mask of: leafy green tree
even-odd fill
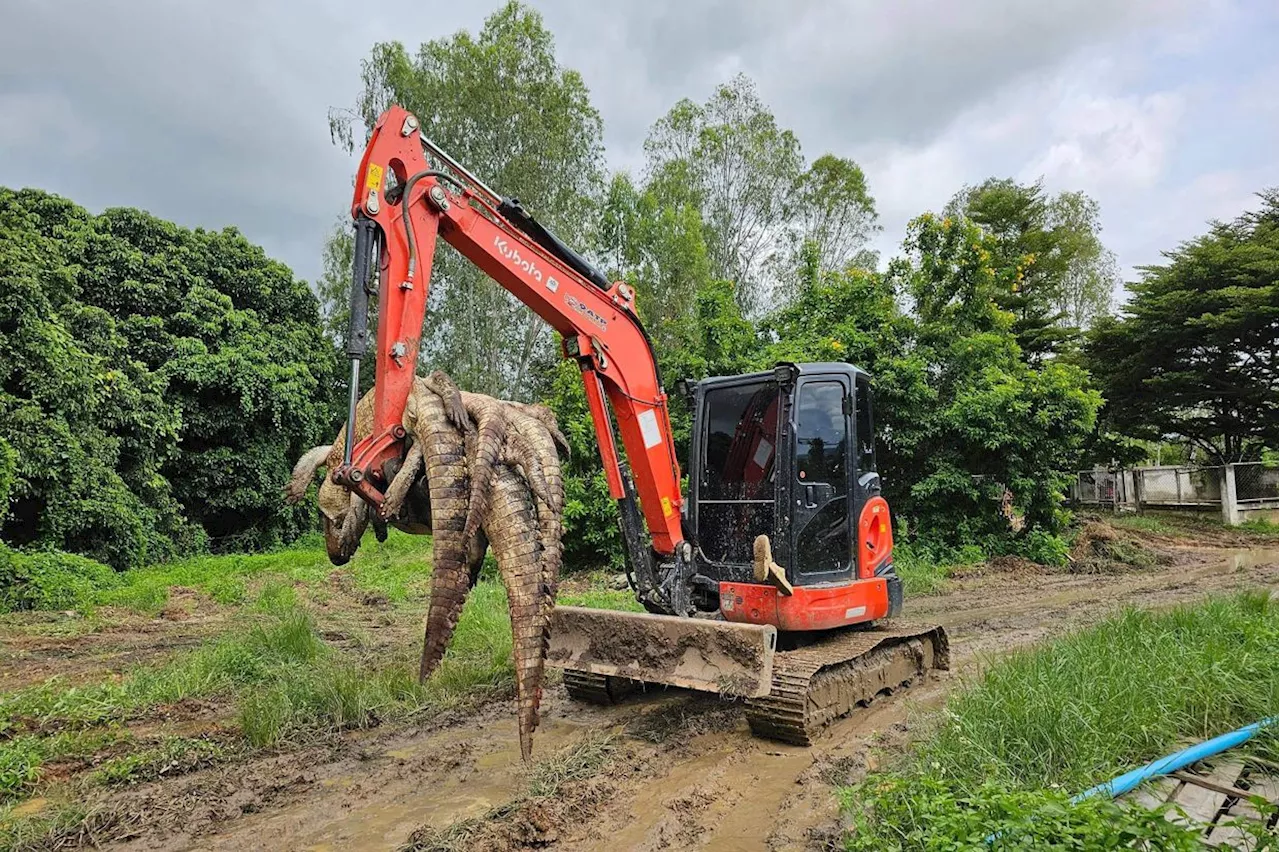
[[[1130,285],[1131,297],[1119,318],[1102,320],[1093,330],[1086,349],[1087,362],[1108,401],[1106,416],[1111,427],[1124,435],[1156,441],[1175,436],[1191,442],[1217,463],[1259,459],[1265,449],[1277,448],[1277,378],[1278,298],[1277,191],[1273,188],[1260,194],[1261,206],[1229,222],[1212,222],[1209,232],[1165,253],[1166,263],[1141,268],[1141,280]]]
[[[320,331],[318,305],[306,285],[234,231],[190,231],[135,210],[113,209],[95,217],[66,200],[38,191],[0,189],[0,431],[16,458],[9,505],[0,533],[10,544],[64,549],[124,568],[201,547],[265,546],[300,532],[309,519],[305,510],[283,507],[278,491],[298,454],[332,429],[335,353]]]
[[[655,194],[658,205],[677,210],[691,205],[700,214],[712,277],[733,281],[739,306],[748,316],[758,316],[794,296],[807,262],[827,271],[853,264],[873,268],[877,257],[865,247],[877,229],[874,201],[868,191],[864,173],[855,162],[826,153],[806,168],[799,141],[791,131],[780,127],[750,79],[740,74],[715,90],[703,105],[683,98],[653,126],[646,141],[645,189]]]
[[[1005,290],[995,295],[998,304],[1014,315],[1014,331],[1024,354],[1033,359],[1064,350],[1078,335],[1078,331],[1109,310],[1111,292],[1118,279],[1114,257],[1100,242],[1099,205],[1083,193],[1046,194],[1042,183],[1021,184],[1011,179],[990,179],[976,187],[966,187],[952,199],[945,210],[950,217],[967,217],[995,239],[992,250],[1002,268],[1016,268],[1016,274]]]
[[[683,99],[653,126],[645,143],[647,185],[655,191],[662,203],[677,207],[690,202],[697,207],[703,220],[712,277],[734,280],[740,308],[749,313],[763,307],[769,290],[763,279],[763,267],[783,233],[781,225],[787,218],[790,194],[804,170],[799,141],[791,131],[779,127],[746,75],[740,75],[717,88],[705,105]]]
[[[426,135],[494,189],[515,198],[568,244],[582,249],[593,244],[603,177],[602,123],[580,74],[557,63],[553,38],[538,12],[512,0],[488,17],[478,35],[463,31],[422,44],[412,57],[400,42],[377,43],[363,64],[363,90],[353,113],[339,111],[330,117],[336,140],[350,148],[355,144],[352,118],[369,132],[380,113],[395,102],[415,112]],[[510,398],[529,398],[536,386],[535,365],[545,364],[552,337],[544,322],[440,240],[433,270],[428,322],[424,331],[423,356],[430,364],[445,365],[465,388]]]
[[[841,272],[817,272],[795,301],[764,320],[763,331],[771,341],[761,361],[847,361],[869,371],[874,381],[878,458],[887,496],[900,522],[905,521],[912,537],[948,545],[983,542],[995,549],[1025,549],[1058,531],[1062,519],[1057,510],[1065,470],[1091,426],[1099,400],[1079,368],[1054,361],[1035,368],[1023,360],[1013,332],[1013,317],[994,303],[995,296],[1017,278],[1018,267],[1001,267],[994,239],[968,220],[925,215],[912,222],[904,248],[908,255],[893,262],[887,275],[854,267]],[[1011,491],[1030,528],[1018,540],[999,508],[1005,487]]]
[[[610,271],[633,286],[637,294],[637,307],[648,332],[660,351],[681,346],[690,332],[698,290],[712,275],[699,212],[692,204],[663,204],[653,190],[639,191],[626,174],[618,174],[611,180],[602,215],[601,240],[604,255],[612,265]]]
[[[854,161],[827,154],[814,161],[797,180],[788,203],[789,222],[779,247],[771,259],[772,274],[777,286],[775,302],[784,303],[817,271],[839,271],[851,266],[874,270],[878,262],[878,254],[866,248],[871,237],[880,230],[874,200],[869,194],[864,172]]]
[[[9,443],[0,436],[0,523],[7,513],[9,498],[17,463],[15,453]]]
[[[340,221],[332,229],[323,249],[321,274],[315,283],[315,289],[320,301],[321,314],[326,336],[339,348],[345,348],[349,331],[350,313],[350,295],[352,283],[354,247],[354,235],[349,221]],[[370,324],[376,323],[376,296],[370,299]]]
[[[906,508],[931,534],[956,543],[1006,534],[1009,527],[999,511],[999,499],[1007,488],[1026,520],[1028,535],[1058,533],[1064,518],[1058,507],[1066,482],[1064,476],[1093,426],[1101,400],[1081,368],[1055,359],[1033,366],[1023,358],[1014,329],[1014,317],[995,302],[1021,274],[1020,264],[1001,259],[996,239],[968,220],[925,215],[911,223],[904,246],[909,255],[892,263],[889,276],[912,310],[914,332],[909,354],[927,389],[914,397],[923,404],[916,410],[892,414],[894,465],[911,492]]]

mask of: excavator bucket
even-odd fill
[[[743,698],[762,697],[770,693],[777,634],[775,627],[640,613],[558,606],[553,613],[547,664],[566,670],[566,683],[575,696],[606,703],[617,696],[618,681],[663,684]]]

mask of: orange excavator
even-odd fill
[[[902,608],[902,585],[894,570],[890,515],[877,471],[870,376],[844,363],[779,364],[769,371],[680,383],[679,390],[694,413],[688,494],[681,491],[681,471],[652,343],[638,318],[633,287],[609,279],[539,223],[517,200],[500,196],[424,136],[414,114],[394,105],[378,119],[361,160],[352,207],[355,241],[350,338],[351,392],[343,464],[330,474],[381,513],[385,490],[407,449],[402,419],[415,374],[436,238],[443,239],[553,327],[560,335],[563,355],[578,363],[610,494],[618,505],[629,580],[644,614],[557,607],[547,662],[564,670],[564,684],[574,699],[615,702],[639,684],[666,684],[744,698],[752,730],[758,735],[803,744],[827,723],[948,663],[947,637],[940,627],[906,625],[894,620]],[[374,424],[369,437],[353,442],[359,371],[372,341],[375,364]],[[377,293],[377,336],[369,341],[368,300]]]

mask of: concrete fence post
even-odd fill
[[[1236,489],[1235,464],[1227,464],[1222,469],[1221,497],[1223,522],[1229,526],[1236,526],[1240,523]]]

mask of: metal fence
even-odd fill
[[[1280,472],[1259,462],[1213,467],[1161,466],[1114,470],[1100,469],[1079,472],[1071,489],[1071,499],[1077,504],[1111,508],[1115,510],[1139,510],[1143,508],[1220,509],[1228,523],[1237,523],[1240,511],[1280,508]]]
[[[1234,467],[1236,501],[1244,508],[1255,504],[1275,503],[1280,492],[1280,469],[1265,467],[1261,462],[1236,464]]]
[[[1125,471],[1100,470],[1080,471],[1072,490],[1072,497],[1075,502],[1103,506],[1111,506],[1128,502],[1130,489],[1126,487],[1131,482],[1131,477],[1125,477]]]

